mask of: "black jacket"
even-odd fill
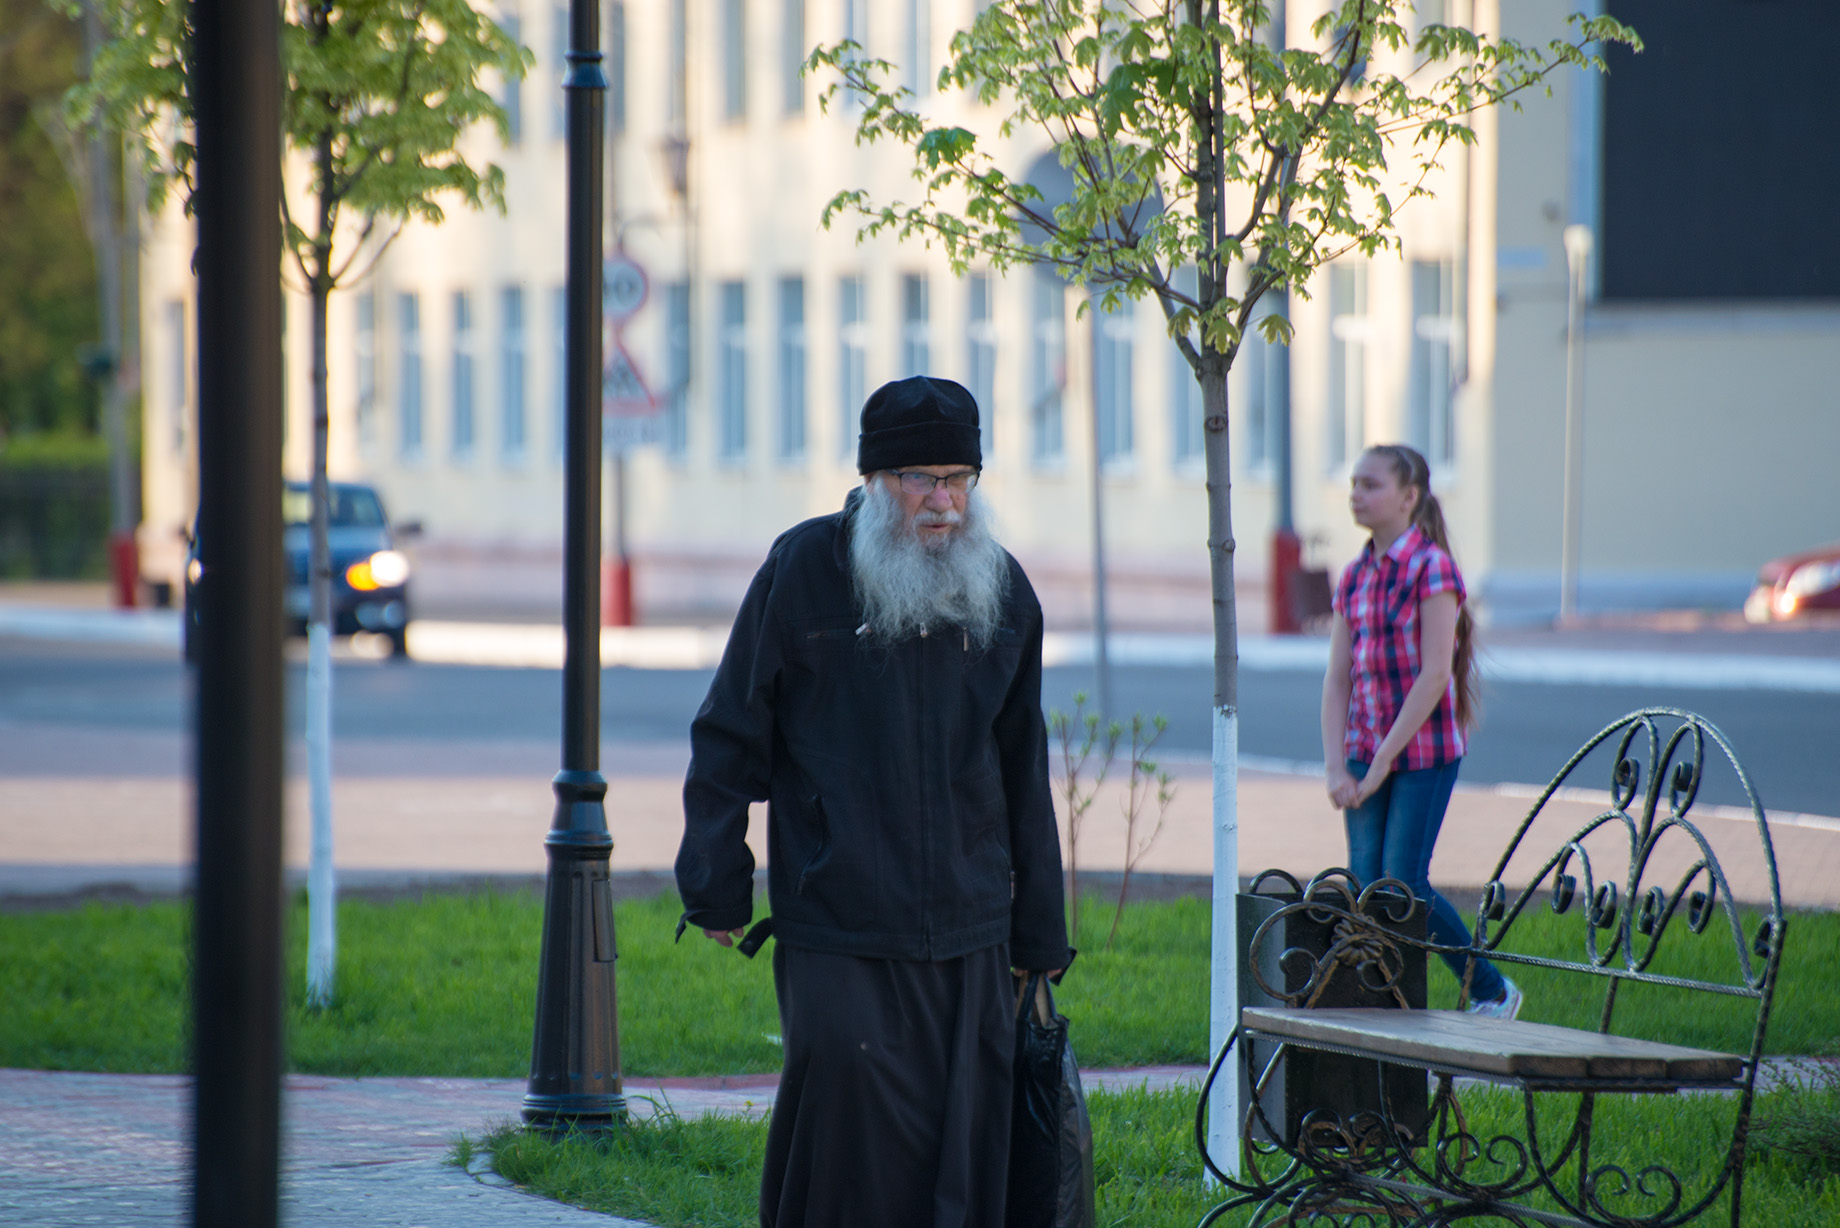
[[[745,841],[749,802],[768,801],[769,892],[776,939],[801,948],[901,960],[944,960],[1007,941],[1014,967],[1063,968],[1068,959],[1058,836],[1051,799],[1040,692],[1042,619],[1038,602],[1021,568],[1010,558],[1011,586],[1000,630],[981,651],[957,628],[942,628],[891,646],[858,634],[861,616],[850,578],[847,535],[862,493],[854,491],[842,512],[804,522],[778,538],[749,588],[707,697],[691,727],[693,757],[684,789],[686,827],[675,870],[688,924],[712,930],[740,929],[751,921],[753,857]]]

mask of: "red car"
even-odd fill
[[[1818,611],[1830,611],[1840,615],[1840,542],[1830,545],[1769,561],[1760,568],[1755,588],[1745,603],[1746,619],[1755,623],[1787,620]]]

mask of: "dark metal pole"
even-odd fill
[[[626,1109],[619,1066],[615,981],[615,941],[608,871],[612,842],[605,816],[606,781],[598,770],[600,683],[599,627],[602,434],[601,427],[604,98],[607,87],[598,46],[598,0],[571,0],[569,70],[566,80],[568,168],[566,376],[567,416],[562,769],[553,780],[557,809],[546,842],[548,869],[531,1069],[522,1115],[534,1127],[549,1131],[608,1128],[625,1120]]]
[[[271,1228],[277,1221],[280,1082],[282,1063],[281,900],[282,731],[281,306],[279,7],[236,0],[194,0],[193,81],[197,148],[196,211],[198,276],[200,652],[196,680],[198,849],[193,990],[195,1102],[193,1223],[201,1228]]]

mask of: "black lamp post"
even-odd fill
[[[604,78],[598,46],[598,0],[571,0],[567,90],[567,249],[565,569],[562,769],[553,780],[557,806],[546,842],[548,868],[532,1059],[522,1116],[534,1128],[552,1132],[613,1127],[626,1119],[617,1036],[614,935],[609,872],[612,839],[605,818],[606,781],[599,771],[601,422]]]
[[[280,49],[279,6],[233,0],[195,0],[192,89],[195,106],[199,411],[199,606],[202,631],[196,686],[197,877],[194,925],[194,1224],[201,1228],[272,1228],[277,1219],[280,1079],[282,1061],[281,900],[283,558],[281,546]]]

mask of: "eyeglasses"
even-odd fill
[[[977,471],[963,471],[941,476],[937,476],[921,472],[888,470],[890,474],[899,480],[904,492],[910,495],[925,497],[930,495],[941,484],[945,485],[948,491],[954,494],[962,494],[975,487],[980,476]]]

